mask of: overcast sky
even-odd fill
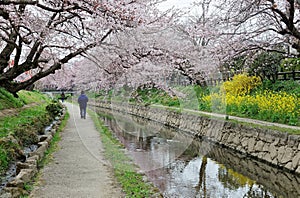
[[[176,8],[184,8],[190,6],[190,4],[195,0],[168,0],[162,3],[161,4],[160,8],[161,10],[165,10],[173,7],[174,6]]]

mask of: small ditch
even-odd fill
[[[12,162],[8,169],[4,175],[1,175],[0,180],[1,181],[0,186],[0,193],[4,187],[16,177],[16,173],[17,169],[16,165],[18,162],[22,162],[25,160],[18,160],[20,161],[16,161]],[[26,157],[27,158],[28,158],[30,154],[38,149],[38,145],[36,144],[34,144],[23,148],[23,151]],[[40,133],[39,138],[44,135],[50,134],[53,127],[57,121],[55,119],[52,123],[44,128],[44,132],[42,133]]]

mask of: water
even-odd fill
[[[6,186],[8,182],[12,181],[16,176],[16,174],[17,166],[16,168],[17,161],[15,161],[11,163],[7,171],[2,175],[0,175],[0,192]],[[38,149],[38,145],[30,145],[28,146],[23,148],[24,153],[26,157],[27,158],[28,158],[30,153]],[[55,121],[48,126],[46,126],[43,132],[43,134],[47,134],[51,132],[51,130],[53,127]]]
[[[206,197],[213,198],[254,198],[258,197],[271,198],[279,197],[286,198],[295,198],[300,197],[300,177],[289,173],[256,160],[250,158],[244,155],[203,140],[195,139],[187,134],[173,128],[169,128],[160,124],[132,116],[113,113],[113,119],[105,119],[106,124],[113,130],[115,135],[126,147],[135,162],[161,192],[166,197],[184,197],[188,198],[197,197],[202,198]]]

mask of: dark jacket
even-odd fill
[[[81,94],[78,98],[78,102],[81,108],[82,107],[86,107],[87,106],[88,98],[85,94]]]

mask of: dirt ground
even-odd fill
[[[99,134],[96,129],[93,122],[89,116],[85,119],[80,118],[78,106],[69,103],[65,103],[70,114],[70,118],[65,129],[62,133],[62,139],[59,143],[59,150],[53,154],[53,159],[41,172],[41,176],[39,181],[39,185],[35,187],[30,196],[32,198],[67,198],[65,197],[79,198],[83,197],[88,198],[117,198],[124,197],[124,195],[121,188],[115,180],[109,163],[103,158],[102,147]]]

